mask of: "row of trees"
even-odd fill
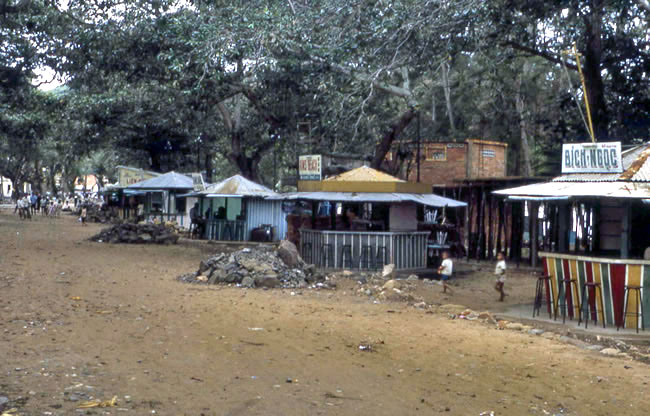
[[[294,171],[299,152],[352,153],[379,167],[390,149],[414,138],[418,118],[424,141],[457,140],[473,137],[507,141],[511,146],[511,174],[552,174],[557,148],[564,141],[589,139],[576,104],[581,101],[575,56],[565,53],[576,43],[580,52],[597,138],[635,142],[648,136],[650,54],[647,4],[644,0],[484,1],[474,0],[246,0],[177,2],[172,0],[122,2],[114,0],[57,1],[33,0],[0,0],[0,173],[14,180],[50,184],[55,173],[68,180],[84,170],[110,176],[115,160],[155,170],[205,171],[209,177],[238,172],[254,180],[271,183],[273,165],[286,174]],[[39,91],[33,83],[36,69],[49,66],[66,81],[65,86],[50,94]],[[312,140],[304,141],[306,131]]]

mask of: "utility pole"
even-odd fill
[[[421,148],[421,113],[418,109],[417,118],[417,148],[416,153],[417,175],[417,181],[419,184],[420,180],[420,166],[421,152],[420,154]]]
[[[586,86],[585,79],[582,71],[580,59],[581,55],[578,51],[576,42],[574,42],[572,49],[570,52],[574,55],[576,62],[582,86],[588,121],[589,131],[593,143],[597,142],[596,141],[593,126]]]

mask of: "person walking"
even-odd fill
[[[82,226],[86,226],[87,212],[87,206],[88,205],[84,204],[82,206],[80,217],[82,225]]]
[[[505,256],[503,252],[499,252],[497,255],[497,263],[495,267],[495,271],[496,281],[494,287],[496,291],[500,293],[500,297],[499,301],[503,302],[506,295],[504,291],[504,287],[506,272],[506,267]]]
[[[439,284],[443,285],[443,293],[446,293],[448,289],[451,295],[453,294],[453,290],[448,284],[448,282],[451,278],[453,274],[453,263],[451,259],[448,251],[442,251],[442,262],[436,274],[439,280]]]

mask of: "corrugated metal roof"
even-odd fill
[[[172,171],[154,178],[148,179],[128,186],[127,189],[157,190],[187,190],[193,188],[193,182],[191,178],[183,174],[180,174]]]
[[[468,205],[463,202],[433,194],[386,193],[362,193],[340,192],[298,192],[294,193],[282,194],[268,199],[305,200],[326,201],[341,202],[356,202],[360,203],[367,202],[384,203],[413,202],[428,206],[439,207],[464,207]]]
[[[206,190],[197,194],[206,196],[215,195],[227,197],[228,196],[240,196],[263,197],[277,195],[277,193],[270,189],[262,185],[249,180],[240,175],[235,175],[213,185],[207,187]]]
[[[650,183],[642,182],[626,182],[622,181],[600,182],[558,182],[553,181],[544,183],[535,184],[501,190],[492,192],[499,195],[541,197],[563,196],[576,197],[602,197],[625,198],[643,199],[650,198]]]
[[[362,182],[405,182],[405,181],[385,173],[366,166],[362,166],[351,170],[329,178],[324,179],[324,181],[339,182],[345,181]]]
[[[554,182],[610,182],[623,180],[627,181],[642,182],[650,182],[650,161],[648,161],[650,154],[650,144],[644,144],[622,152],[622,157],[623,173],[583,173],[567,174],[559,176],[553,179]]]

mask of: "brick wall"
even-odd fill
[[[474,140],[468,140],[468,152],[470,160],[467,173],[469,178],[503,177],[506,176],[506,152],[507,146],[503,143]]]
[[[424,143],[421,149],[420,178],[421,182],[439,185],[452,185],[454,178],[464,178],[466,174],[466,157],[467,145],[464,143]],[[413,160],[408,180],[414,182],[417,178],[417,169],[415,160]]]
[[[421,150],[420,177],[421,182],[437,185],[453,185],[455,179],[490,177],[506,177],[506,154],[507,146],[503,143],[474,140],[469,140],[464,143],[423,143]],[[408,180],[414,182],[417,178],[417,167],[414,159],[411,164]],[[468,155],[470,159],[468,167]]]

